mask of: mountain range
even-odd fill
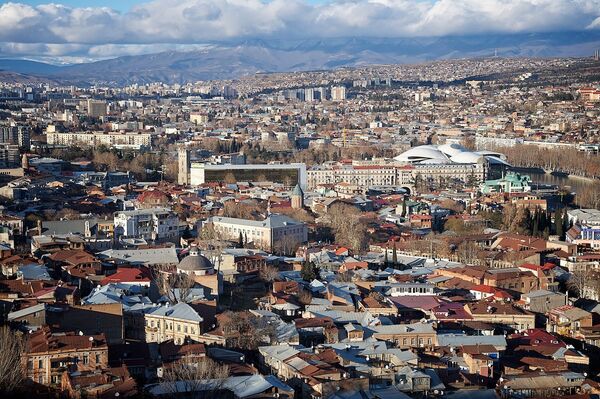
[[[43,78],[66,83],[87,84],[99,83],[113,85],[154,82],[181,83],[192,81],[218,79],[232,79],[257,73],[317,70],[380,64],[400,64],[445,59],[492,56],[496,50],[501,57],[564,57],[589,56],[600,47],[600,32],[583,32],[539,33],[508,35],[464,36],[428,38],[345,38],[293,41],[275,41],[249,40],[242,42],[223,42],[210,44],[201,50],[187,51],[176,51],[121,57],[88,63],[65,65],[57,65],[22,59],[0,59],[0,81],[5,75],[12,76],[17,73],[22,78],[28,76],[38,80]]]

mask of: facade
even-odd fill
[[[336,86],[331,88],[331,99],[334,101],[342,101],[346,99],[346,88],[343,86]]]
[[[104,145],[109,147],[120,148],[140,149],[151,146],[151,134],[139,132],[63,132],[47,132],[47,141],[49,145],[61,145],[68,146],[79,145],[93,147]]]
[[[115,212],[114,217],[114,235],[117,239],[121,237],[134,238],[139,238],[156,241],[173,241],[178,239],[179,235],[179,219],[170,209],[164,208],[150,208],[128,211]]]
[[[296,246],[308,240],[308,232],[306,224],[283,215],[272,214],[268,216],[265,220],[259,221],[244,219],[221,217],[211,217],[205,223],[205,225],[209,223],[213,225],[215,230],[222,235],[224,239],[237,240],[240,236],[247,242],[252,243],[257,247],[267,251],[291,249]]]
[[[102,117],[107,115],[107,105],[105,101],[95,100],[91,99],[87,99],[87,110],[88,116],[96,118]]]
[[[184,147],[178,148],[178,184],[182,185],[186,185],[190,184],[190,151]]]
[[[43,384],[56,385],[60,384],[62,374],[66,371],[82,371],[108,367],[108,347],[103,334],[88,336],[81,334],[77,335],[72,333],[62,334],[51,334],[48,328],[42,328],[29,335],[26,349],[23,354],[22,358],[27,378],[37,383]]]
[[[403,187],[411,190],[419,183],[435,183],[457,181],[476,183],[482,182],[486,178],[488,170],[484,162],[474,163],[432,163],[412,164],[404,162],[384,160],[376,160],[368,163],[357,161],[351,165],[335,163],[316,166],[307,171],[307,184],[312,190],[320,185],[332,185],[344,183],[365,188],[377,186],[394,186]]]
[[[188,337],[197,342],[202,341],[202,325],[203,319],[190,305],[181,302],[171,306],[167,305],[156,308],[148,312],[144,315],[145,331],[145,336],[146,342],[162,343],[169,340],[173,340],[175,344],[182,345]]]
[[[193,162],[190,168],[190,184],[195,186],[210,182],[246,182],[269,181],[286,185],[292,187],[298,184],[305,189],[307,182],[307,176],[306,165],[302,163],[284,164],[219,164],[199,163]],[[180,163],[180,167],[185,166]]]
[[[21,159],[19,151],[19,146],[16,144],[0,143],[0,168],[15,168],[21,166]]]

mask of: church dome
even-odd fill
[[[189,272],[202,271],[207,271],[213,269],[213,265],[209,259],[204,256],[200,254],[198,248],[192,247],[189,252],[188,256],[181,260],[178,266],[178,270]]]

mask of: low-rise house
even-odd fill
[[[198,342],[202,342],[202,328],[203,318],[189,305],[181,302],[171,306],[167,305],[156,307],[146,312],[144,316],[145,322],[145,338],[146,342],[155,342],[160,343],[169,340],[173,340],[175,344],[183,344],[188,338]]]
[[[548,312],[547,331],[574,338],[580,338],[580,329],[583,327],[592,327],[593,323],[593,317],[591,313],[571,305],[564,305],[553,309]]]

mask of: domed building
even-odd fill
[[[191,276],[198,276],[211,275],[215,273],[214,267],[211,261],[206,257],[202,255],[197,247],[195,246],[190,248],[188,256],[187,256],[181,260],[177,267],[177,272],[187,274]]]

